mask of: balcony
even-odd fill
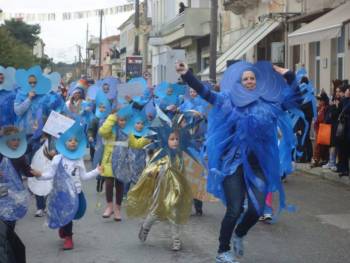
[[[224,0],[224,3],[223,3],[225,11],[230,11],[237,15],[239,15],[245,12],[246,9],[254,7],[257,7],[258,5],[259,0]]]
[[[209,27],[210,19],[210,8],[187,8],[183,13],[179,14],[173,19],[162,25],[158,31],[151,31],[151,38],[155,38],[155,41],[150,40],[150,45],[167,45],[179,40],[189,37],[199,37],[204,36],[210,33],[210,25]]]
[[[97,37],[91,37],[89,41],[88,42],[88,48],[93,50],[94,49],[98,47],[99,45],[99,38]]]

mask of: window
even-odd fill
[[[344,59],[345,41],[345,30],[343,26],[341,33],[341,34],[337,39],[337,79],[338,79],[342,80],[344,77]]]
[[[320,48],[320,42],[316,42],[314,43],[315,47],[315,77],[316,90],[317,95],[320,91],[320,73],[321,65]]]

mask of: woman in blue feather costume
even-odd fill
[[[199,95],[213,106],[208,119],[207,147],[209,172],[207,190],[214,195],[222,200],[227,209],[221,227],[219,240],[220,244],[215,262],[237,262],[235,258],[243,256],[243,238],[256,223],[264,208],[267,193],[278,191],[280,195],[280,209],[286,208],[285,198],[280,176],[280,164],[277,131],[277,123],[284,111],[297,106],[298,88],[294,81],[295,77],[290,71],[274,66],[268,62],[259,62],[255,65],[245,62],[238,62],[229,67],[226,71],[221,82],[221,92],[217,93],[210,90],[195,78],[184,63],[177,63],[176,69],[186,83],[197,91]],[[238,218],[242,215],[244,198],[248,197],[248,208],[238,223]],[[234,255],[230,251],[230,242],[233,234],[233,241]]]

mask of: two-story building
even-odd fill
[[[290,26],[294,31],[288,34],[288,40],[289,44],[292,48],[290,50],[292,59],[289,62],[289,66],[298,65],[304,65],[306,68],[318,91],[324,90],[330,95],[332,95],[332,80],[338,79],[347,81],[350,77],[350,0],[321,0],[317,1],[309,0],[302,0],[302,14],[289,20]]]

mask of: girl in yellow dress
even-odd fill
[[[139,233],[139,239],[145,243],[148,234],[155,221],[169,221],[171,225],[173,243],[171,248],[175,251],[181,250],[181,244],[179,232],[179,226],[186,223],[191,213],[192,198],[191,187],[185,176],[185,170],[182,152],[187,145],[182,142],[187,138],[181,137],[182,131],[177,126],[173,128],[165,125],[157,128],[157,140],[162,143],[162,148],[156,152],[144,170],[137,184],[129,191],[127,199],[127,213],[129,217],[145,217]]]

